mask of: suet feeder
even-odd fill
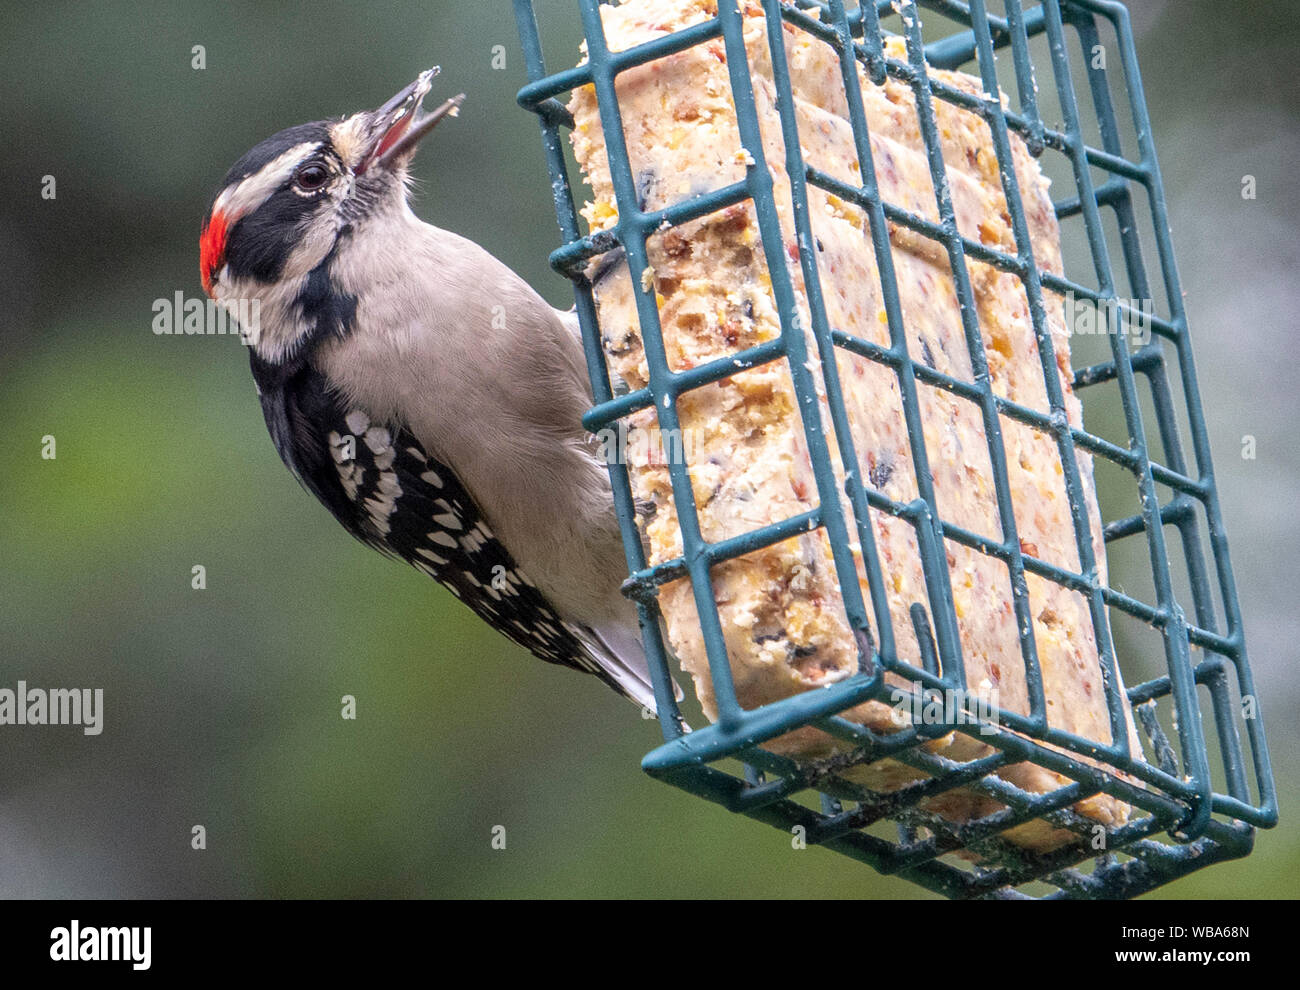
[[[673,371],[666,362],[653,292],[637,300],[650,385],[618,395],[612,387],[587,266],[591,258],[622,249],[633,272],[645,268],[649,236],[739,202],[753,202],[784,333],[740,362],[787,361],[801,398],[820,386],[834,423],[845,416],[832,376],[836,362],[809,365],[788,272],[802,264],[817,347],[827,356],[840,347],[1049,434],[1056,440],[1075,517],[1085,517],[1074,448],[1084,449],[1131,494],[1135,511],[1116,511],[1103,492],[1104,537],[1109,554],[1141,555],[1151,591],[1129,591],[1024,555],[1020,546],[977,537],[945,521],[932,498],[898,504],[864,485],[862,471],[835,476],[823,423],[803,422],[819,492],[847,495],[823,499],[812,515],[710,545],[698,534],[686,464],[669,466],[685,550],[679,559],[648,567],[626,467],[609,467],[629,566],[628,591],[638,603],[665,741],[643,759],[648,774],[749,816],[952,898],[1130,898],[1206,865],[1248,854],[1257,828],[1276,824],[1277,806],[1257,698],[1249,667],[1157,159],[1127,11],[1108,0],[1004,1],[995,15],[988,0],[760,0],[766,23],[785,24],[837,53],[850,102],[860,90],[859,64],[872,86],[891,78],[912,88],[935,189],[945,180],[933,101],[951,102],[983,117],[1002,161],[1014,132],[1048,168],[1056,161],[1054,206],[1064,237],[1078,244],[1063,276],[1037,270],[1028,254],[999,251],[884,201],[868,168],[854,188],[803,162],[782,31],[768,32],[798,235],[808,238],[808,187],[820,187],[866,211],[877,249],[887,246],[890,222],[934,240],[953,258],[971,257],[1016,275],[1031,293],[1048,291],[1092,302],[1113,321],[1143,321],[1148,339],[1111,331],[1096,338],[1110,352],[1074,359],[1072,387],[1084,402],[1086,425],[1115,423],[1112,439],[1004,400],[985,381],[955,379],[909,357],[905,346],[883,347],[848,335],[825,321],[815,251],[793,259],[784,251],[771,183],[751,168],[748,180],[650,212],[642,209],[617,108],[617,75],[692,46],[723,41],[739,131],[760,146],[753,88],[736,0],[720,0],[716,17],[626,50],[609,51],[597,0],[564,0],[579,16],[588,58],[578,67],[548,72],[533,0],[513,0],[530,79],[518,102],[539,116],[562,243],[551,265],[573,282],[595,402],[584,423],[594,433],[652,406],[665,430],[675,427],[675,400],[727,373],[730,365]],[[1112,675],[1104,679],[1113,728],[1131,705],[1146,753],[1132,753],[1122,728],[1106,746],[1051,728],[1040,712],[1002,712],[996,729],[959,718],[882,735],[839,714],[867,699],[889,700],[888,672],[936,691],[964,688],[960,650],[950,634],[953,602],[941,589],[918,606],[935,619],[934,649],[918,668],[891,649],[890,616],[845,585],[844,612],[873,654],[859,674],[749,711],[729,696],[729,661],[709,589],[711,567],[811,525],[827,529],[839,565],[855,568],[845,538],[876,512],[891,513],[915,526],[926,572],[945,571],[944,541],[963,543],[1016,569],[1068,587],[1086,597],[1104,672],[1124,669],[1127,698]],[[684,577],[693,583],[720,713],[716,723],[687,732],[672,691],[669,655],[656,617],[656,588]],[[586,237],[580,229],[565,151],[566,93],[589,84],[595,87],[618,210],[618,226]],[[924,772],[926,778],[891,794],[873,793],[765,750],[760,744],[800,726],[812,726],[852,744],[856,763],[891,758]],[[960,786],[994,798],[1001,810],[961,825],[922,811],[919,801]],[[1047,853],[1030,853],[999,836],[1033,818],[1073,831],[1079,840]],[[927,752],[922,745],[944,732],[980,732],[993,755],[963,764]],[[1047,794],[1024,792],[993,772],[1024,760],[1048,768],[1070,782]],[[1081,799],[1104,791],[1133,808],[1127,824],[1104,828],[1070,809]],[[961,69],[982,79],[983,98],[952,88],[932,73]],[[1012,228],[1024,232],[1026,212],[1013,182],[1003,182]],[[860,160],[871,161],[866,119],[849,112]],[[1050,397],[1062,395],[1056,363],[1043,359]],[[898,286],[884,277],[880,289],[891,313],[898,312]],[[890,58],[884,40],[902,34],[908,58]],[[1011,505],[1004,471],[993,478],[1000,504]],[[962,309],[973,310],[968,281],[957,280]],[[1026,677],[1038,676],[1031,644],[1025,647]],[[880,561],[868,558],[869,582],[881,584]],[[901,399],[916,423],[915,386]],[[544,16],[556,14],[559,1],[537,5]],[[1047,337],[1039,305],[1033,329]],[[551,58],[571,65],[572,49]]]

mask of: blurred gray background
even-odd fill
[[[531,661],[424,577],[350,541],[281,466],[263,427],[243,349],[233,337],[156,337],[151,331],[154,299],[197,295],[197,228],[215,184],[243,151],[283,126],[375,106],[433,62],[444,68],[435,93],[468,92],[463,116],[436,134],[417,159],[422,217],[479,240],[559,305],[569,305],[569,287],[545,263],[558,241],[536,123],[513,102],[525,73],[508,2],[7,5],[0,40],[0,416],[10,452],[0,489],[0,686],[103,687],[107,712],[103,735],[85,738],[76,728],[0,727],[0,896],[929,896],[825,850],[792,851],[788,837],[650,780],[637,767],[659,730],[597,682]],[[1300,30],[1287,3],[1136,0],[1132,5],[1250,646],[1269,724],[1285,824],[1260,836],[1254,857],[1189,877],[1155,896],[1295,896],[1300,844],[1286,814],[1294,810],[1300,735],[1297,725],[1296,488],[1297,227],[1300,91],[1293,66]],[[576,20],[568,0],[539,0],[552,69],[577,61]],[[338,717],[342,694],[359,699],[355,722]],[[190,850],[193,825],[206,826],[207,850]],[[57,460],[40,458],[42,436],[57,437]],[[193,565],[207,568],[207,590],[191,589]],[[1242,459],[1242,436],[1256,437],[1257,459]],[[1257,199],[1240,196],[1245,174],[1256,176]],[[43,176],[56,177],[57,198],[41,199]],[[504,852],[489,845],[496,825],[508,830]],[[193,45],[205,46],[206,69],[191,68]],[[504,46],[505,69],[493,69],[494,46]]]

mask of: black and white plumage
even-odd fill
[[[618,592],[625,566],[604,465],[579,420],[591,400],[573,315],[554,310],[507,268],[472,242],[417,220],[407,202],[407,168],[417,140],[459,105],[459,97],[426,114],[420,108],[433,73],[426,73],[378,110],[288,129],[255,147],[231,169],[210,206],[200,243],[204,289],[231,311],[256,299],[257,325],[244,328],[267,428],[285,464],[352,535],[434,577],[495,628],[543,660],[595,674],[616,690],[653,710],[655,705],[632,607]]]
[[[392,429],[372,422],[364,409],[346,409],[330,391],[322,375],[304,364],[288,377],[259,361],[254,353],[252,363],[267,423],[281,456],[303,485],[325,505],[343,527],[368,546],[402,560],[439,581],[489,624],[541,659],[597,675],[618,691],[624,690],[589,653],[594,631],[572,628],[558,616],[493,533],[451,468],[429,457],[416,438],[403,428]]]

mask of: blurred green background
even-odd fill
[[[197,295],[197,228],[216,181],[245,149],[283,126],[375,106],[433,62],[444,68],[436,93],[469,93],[461,119],[439,130],[417,159],[422,217],[477,239],[562,307],[572,299],[545,259],[558,240],[535,121],[513,102],[525,74],[508,2],[6,5],[0,41],[0,419],[10,452],[0,485],[0,685],[103,687],[107,719],[98,738],[71,728],[0,728],[0,896],[929,896],[824,850],[792,851],[788,837],[650,780],[637,767],[659,730],[597,682],[529,660],[427,579],[352,542],[283,469],[264,429],[243,349],[233,337],[155,337],[153,300]],[[1184,879],[1155,896],[1295,896],[1300,846],[1290,822],[1300,750],[1295,669],[1300,631],[1295,589],[1298,389],[1295,380],[1300,86],[1292,63],[1300,32],[1288,3],[1136,2],[1131,4],[1167,190],[1243,608],[1283,798],[1283,827],[1260,836],[1255,856]],[[569,0],[539,0],[552,68],[576,61],[576,21]],[[358,719],[340,719],[341,695],[357,696]],[[194,824],[206,826],[207,850],[189,848]],[[1241,199],[1244,174],[1257,176],[1258,199]],[[40,458],[44,435],[57,437],[57,460]],[[193,565],[207,568],[207,590],[191,589]],[[1258,458],[1241,458],[1245,434],[1257,437]],[[192,45],[205,45],[206,69],[192,69]],[[40,197],[44,175],[57,180],[55,200]],[[489,845],[496,825],[506,827],[507,849]]]

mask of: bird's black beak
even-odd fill
[[[409,159],[419,141],[447,116],[456,116],[465,97],[461,94],[447,100],[430,113],[422,112],[422,103],[432,84],[432,80],[440,71],[437,66],[421,73],[418,78],[376,110],[371,112],[371,134],[369,146],[355,174],[361,174],[376,166],[392,167]]]

